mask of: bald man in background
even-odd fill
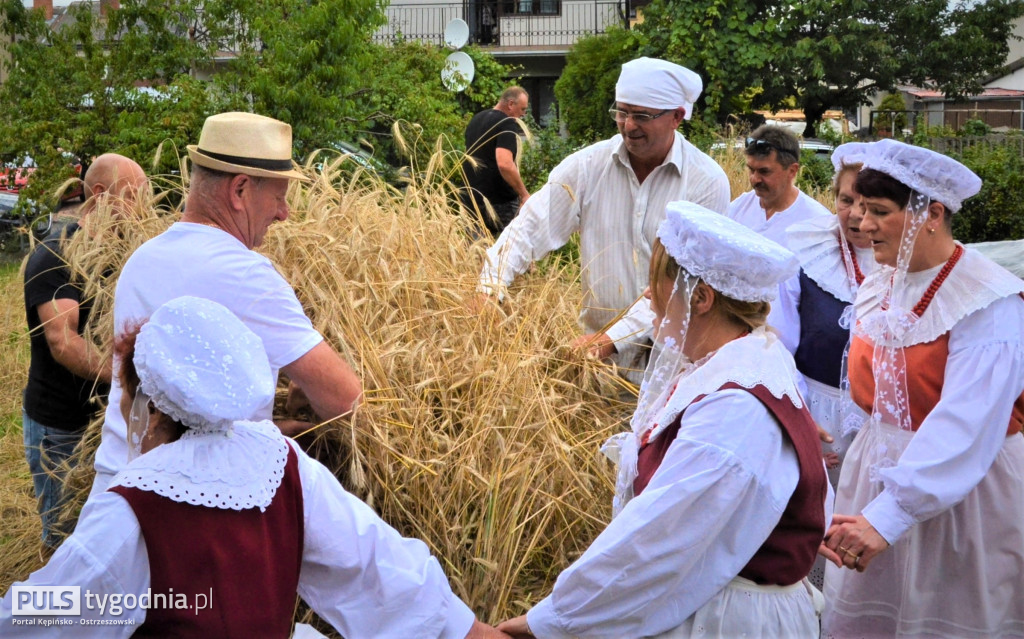
[[[52,548],[60,543],[61,532],[56,529],[56,514],[62,502],[62,482],[57,469],[71,454],[98,407],[92,397],[106,397],[111,377],[110,363],[82,336],[91,308],[91,301],[82,297],[81,283],[74,279],[63,255],[66,244],[87,222],[88,215],[99,207],[110,207],[115,213],[127,211],[141,194],[148,190],[148,179],[140,166],[129,158],[115,154],[105,154],[96,158],[84,177],[87,200],[80,210],[80,219],[64,228],[56,230],[33,250],[26,262],[24,281],[25,308],[31,343],[30,369],[23,399],[23,430],[25,453],[32,477],[42,523],[44,544]]]

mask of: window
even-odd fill
[[[505,0],[502,7],[504,15],[560,15],[561,9],[561,0]]]

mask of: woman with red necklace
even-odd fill
[[[860,196],[853,187],[861,166],[860,161],[870,143],[848,143],[837,148],[831,158],[836,171],[833,188],[836,199],[836,215],[819,217],[793,225],[788,230],[789,246],[800,262],[800,297],[797,306],[800,323],[800,341],[793,358],[807,385],[805,393],[809,410],[817,423],[833,437],[833,442],[824,446],[830,481],[835,488],[842,460],[865,415],[857,408],[843,405],[841,389],[844,356],[850,337],[848,310],[865,275],[877,269],[870,242],[860,228]]]
[[[821,550],[834,564],[827,567],[824,587],[827,604],[822,626],[826,637],[995,637],[1024,635],[1024,436],[1024,281],[953,239],[951,218],[963,200],[977,193],[982,181],[964,166],[942,154],[885,139],[869,148],[855,183],[866,210],[860,228],[869,238],[880,268],[862,283],[855,302],[856,325],[848,357],[852,399],[871,415],[849,449],[839,480],[834,517]]]
[[[816,217],[793,225],[787,230],[789,247],[801,262],[797,308],[799,342],[793,358],[806,386],[801,388],[812,416],[820,427],[830,434],[832,441],[822,444],[830,483],[835,489],[844,457],[866,414],[850,400],[845,370],[846,354],[850,338],[851,307],[860,284],[876,267],[870,242],[859,227],[861,218],[860,195],[853,189],[862,157],[871,143],[847,143],[836,148],[831,159],[836,172],[833,182],[836,215]],[[825,557],[819,557],[810,574],[811,582],[818,588],[822,587],[826,562]]]

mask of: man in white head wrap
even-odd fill
[[[684,199],[723,214],[729,202],[729,183],[724,171],[709,157],[687,141],[677,129],[684,119],[689,119],[703,86],[700,77],[691,70],[664,60],[641,58],[623,64],[610,114],[620,133],[572,154],[551,171],[547,184],[534,194],[488,252],[481,276],[481,291],[501,297],[506,287],[534,261],[563,246],[574,232],[580,232],[581,280],[584,296],[580,319],[585,334],[572,343],[600,358],[613,358],[631,380],[640,381],[652,317],[648,301],[642,298],[653,241],[668,202]]]

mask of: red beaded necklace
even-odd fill
[[[921,317],[930,304],[934,296],[943,283],[959,260],[964,251],[963,247],[957,244],[952,255],[947,261],[943,267],[933,280],[919,301],[912,310],[918,317]]]
[[[964,251],[963,247],[957,244],[952,255],[947,261],[943,267],[930,284],[921,298],[911,311],[920,318],[930,304],[934,296],[962,255]],[[883,311],[888,309],[888,300],[883,300],[881,307]],[[890,280],[890,287],[895,276],[895,272]]]
[[[860,268],[857,259],[855,249],[851,243],[847,242],[848,250],[855,276],[856,282],[858,286],[862,284],[865,278],[865,277]],[[841,255],[845,253],[842,249],[842,237],[839,238]]]

